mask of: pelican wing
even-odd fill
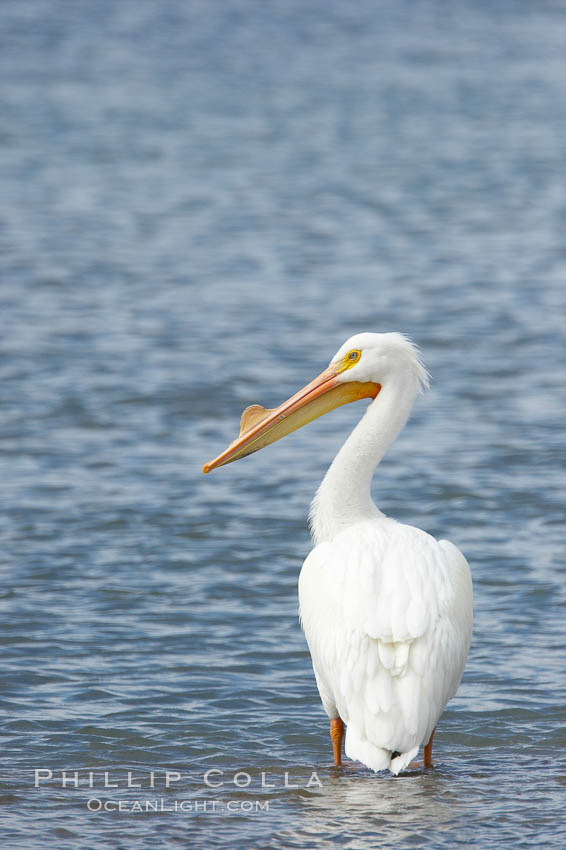
[[[471,636],[472,616],[472,592],[469,566],[460,551],[448,541],[437,541],[423,531],[384,518],[378,522],[364,521],[348,528],[329,542],[318,545],[304,563],[299,582],[300,615],[311,653],[317,683],[324,707],[331,718],[340,715],[347,725],[346,754],[378,770],[390,767],[395,773],[404,768],[422,744],[427,742],[448,700],[457,690],[464,668]],[[392,760],[392,751],[402,754]]]

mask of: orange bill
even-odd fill
[[[342,405],[364,398],[375,398],[381,388],[377,383],[339,380],[341,368],[330,366],[311,382],[281,405],[274,409],[266,409],[259,405],[251,405],[242,414],[239,435],[224,452],[203,467],[203,472],[207,473],[218,467],[232,462],[259,450],[289,434],[324,414]]]

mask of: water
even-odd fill
[[[1,179],[0,235],[2,562],[2,836],[6,848],[200,847],[204,848],[565,847],[564,682],[564,312],[566,305],[565,13],[560,3],[240,2],[5,0],[0,11]],[[336,772],[305,643],[297,621],[296,577],[310,545],[305,517],[316,485],[362,408],[350,405],[257,455],[204,478],[199,469],[235,436],[241,410],[252,401],[274,406],[319,372],[347,335],[360,330],[403,330],[420,343],[434,383],[375,477],[375,499],[386,512],[457,542],[469,558],[475,581],[476,627],[463,685],[438,725],[434,770],[390,778],[351,764]],[[134,802],[158,801],[160,812],[136,812]],[[126,800],[122,811],[94,811],[117,800]]]

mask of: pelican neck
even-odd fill
[[[312,535],[315,543],[331,541],[341,530],[361,521],[384,516],[371,499],[371,483],[376,467],[405,424],[413,406],[418,389],[414,379],[401,382],[384,384],[378,395],[369,405],[366,411],[336,456],[319,487],[311,506],[310,521]]]

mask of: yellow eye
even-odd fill
[[[350,368],[358,362],[361,357],[361,351],[356,349],[352,349],[344,358],[343,364],[343,369],[347,369]]]

